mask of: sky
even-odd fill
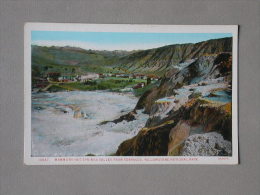
[[[84,49],[103,50],[137,50],[154,48],[172,44],[195,43],[211,39],[214,39],[226,37],[230,37],[233,35],[229,33],[147,33],[109,32],[79,32],[57,31],[31,31],[31,42],[33,45],[50,46],[64,46],[79,47]]]

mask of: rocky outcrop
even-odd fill
[[[149,128],[145,128],[141,129],[137,135],[131,139],[127,140],[120,144],[120,145],[116,153],[117,156],[158,156],[167,155],[168,151],[169,132],[174,126],[174,121],[168,121],[160,125]]]
[[[230,53],[222,53],[217,55],[212,55],[202,56],[193,62],[182,69],[178,71],[173,71],[171,76],[168,72],[168,75],[162,79],[160,86],[153,88],[142,95],[137,104],[135,109],[140,109],[144,108],[146,113],[150,113],[152,106],[155,102],[157,100],[163,97],[173,96],[176,92],[176,89],[181,88],[182,86],[201,82],[208,79],[214,79],[224,77],[226,81],[231,83],[231,78],[232,56]]]
[[[170,112],[167,118],[158,120],[159,124],[154,126],[148,125],[144,128],[133,138],[122,143],[119,147],[116,154],[119,155],[134,155],[138,156],[142,155],[146,156],[153,155],[151,156],[162,155],[181,155],[183,144],[190,135],[200,132],[201,133],[216,132],[223,135],[224,139],[231,141],[232,133],[231,103],[218,103],[201,98],[195,99],[195,98],[190,100],[176,111]]]
[[[161,81],[160,86],[152,89],[143,94],[139,100],[135,109],[144,109],[144,112],[149,114],[149,118],[146,123],[145,128],[141,129],[139,133],[131,139],[127,140],[120,145],[117,151],[116,155],[157,156],[169,155],[178,156],[182,155],[219,156],[231,155],[232,127],[231,99],[228,93],[231,93],[232,63],[232,55],[229,53],[219,53],[214,50],[214,54],[206,55],[194,54],[193,59],[185,63],[181,69],[171,69]],[[190,143],[194,140],[193,145]],[[201,47],[204,47],[202,43]]]
[[[223,135],[225,139],[230,140],[232,139],[232,120],[231,107],[231,103],[224,103],[212,101],[207,100],[203,98],[198,98],[200,99],[193,99],[189,101],[176,112],[174,112],[170,113],[168,117],[163,120],[168,120],[171,118],[175,118],[189,121],[190,126],[194,126],[201,125],[203,129],[203,132],[209,132],[214,131],[218,132]]]
[[[180,154],[180,150],[182,149],[182,145],[185,139],[189,136],[191,128],[191,127],[187,121],[181,121],[183,120],[179,121],[177,125],[172,129],[171,130],[169,135],[168,150],[168,155],[173,156]]]
[[[129,122],[130,121],[136,120],[136,114],[137,114],[135,110],[133,111],[132,111],[124,115],[123,115],[116,119],[112,121],[104,121],[99,124],[102,125],[112,122],[116,124],[121,122],[125,120],[125,121]]]
[[[214,132],[210,132],[212,133],[198,134],[189,136],[185,141],[181,150],[180,155],[185,156],[231,156],[232,154],[232,145],[230,141],[224,140],[223,136],[221,134]]]

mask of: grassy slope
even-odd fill
[[[48,91],[53,92],[69,90],[69,91],[78,90],[85,91],[102,90],[106,90],[115,91],[117,92],[125,88],[131,88],[135,85],[141,82],[146,82],[146,80],[136,79],[115,78],[109,77],[111,78],[104,79],[100,79],[96,81],[89,82],[88,84],[80,83],[81,82],[66,83],[52,82],[51,85],[52,85],[48,90]],[[144,86],[146,87],[135,89],[133,89],[135,96],[139,97],[145,92],[158,85],[156,84],[158,83],[149,83],[151,84]]]
[[[111,65],[123,54],[117,55],[116,53],[102,52],[101,51],[97,52],[89,50],[85,50],[77,48],[55,47],[50,47],[32,46],[32,63],[33,75],[40,76],[49,72],[57,72],[71,74],[78,74],[86,72],[96,72],[100,73],[105,72],[112,71]]]

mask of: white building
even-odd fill
[[[79,82],[85,82],[91,80],[95,80],[99,78],[99,74],[93,73],[87,73],[89,74],[81,75],[77,78],[81,81]]]

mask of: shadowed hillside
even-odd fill
[[[168,70],[175,68],[180,68],[185,64],[184,62],[191,59],[197,58],[203,55],[210,54],[215,54],[223,52],[231,52],[232,48],[232,38],[224,38],[220,39],[216,39],[207,41],[200,42],[195,44],[180,44],[170,45],[158,48],[140,51],[126,56],[119,59],[119,66],[126,68],[131,71],[138,72],[149,73],[164,74]]]

